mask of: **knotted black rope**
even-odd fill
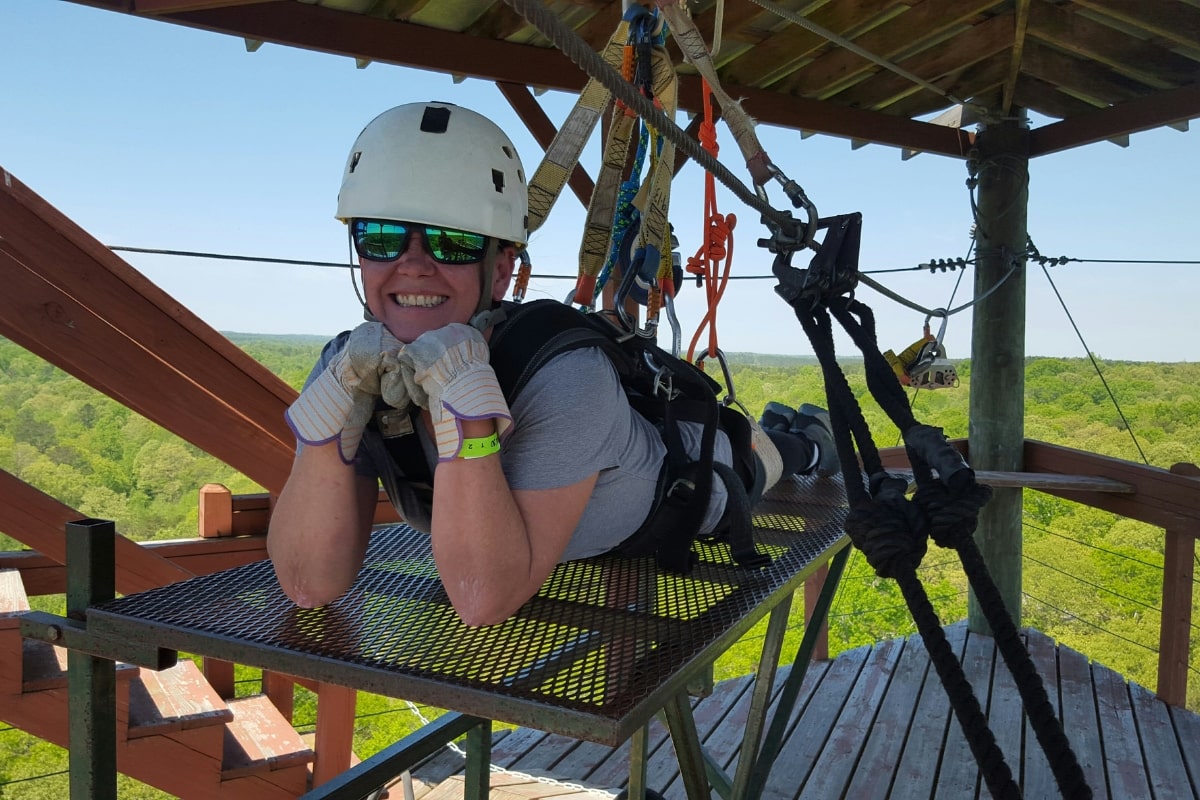
[[[946,641],[942,626],[916,574],[929,535],[941,546],[955,549],[995,636],[995,641],[1015,680],[1030,719],[1064,797],[1083,800],[1092,795],[1047,694],[973,539],[980,509],[991,498],[991,488],[977,484],[973,471],[946,439],[941,429],[921,424],[915,418],[897,378],[877,347],[873,314],[867,306],[846,296],[814,298],[811,293],[791,298],[782,290],[814,347],[824,375],[830,416],[851,510],[846,523],[848,535],[880,576],[896,579],[992,795],[997,798],[1020,797],[1020,792],[958,659]],[[911,500],[906,498],[907,481],[886,473],[860,407],[836,359],[830,314],[842,325],[862,353],[869,391],[902,433],[918,489]]]
[[[880,353],[875,336],[873,313],[867,306],[849,298],[836,298],[828,307],[864,355],[868,385],[879,404],[902,431],[917,488],[913,501],[925,518],[928,533],[938,545],[956,550],[1001,654],[1014,679],[1035,734],[1047,756],[1062,796],[1073,800],[1091,798],[1092,793],[1047,694],[1043,683],[1023,643],[974,539],[980,509],[992,496],[991,488],[976,483],[973,471],[949,444],[940,429],[918,424],[891,368]]]
[[[829,314],[823,306],[805,310],[794,305],[795,313],[812,344],[822,368],[830,414],[850,508],[845,530],[879,575],[896,580],[908,606],[987,785],[993,797],[1002,800],[1022,797],[967,677],[947,641],[939,619],[915,571],[925,553],[928,524],[920,507],[905,498],[906,481],[886,474],[862,412],[836,359]],[[851,435],[857,443],[871,491],[865,487],[851,440]]]

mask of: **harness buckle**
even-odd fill
[[[672,483],[665,493],[665,498],[681,505],[685,505],[691,502],[695,495],[696,489],[696,484],[691,480],[684,478],[677,478]]]
[[[658,364],[649,352],[644,352],[644,361],[650,369],[654,371],[653,386],[653,396],[664,396],[669,400],[675,399],[679,393],[673,386],[673,374],[669,368]]]

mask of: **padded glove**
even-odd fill
[[[403,348],[396,357],[412,371],[402,370],[402,379],[406,381],[408,395],[412,402],[430,410],[440,462],[458,458],[463,446],[461,420],[495,419],[498,434],[502,439],[512,423],[511,413],[489,361],[490,352],[482,335],[476,328],[465,324],[455,323],[425,333]]]
[[[353,462],[365,427],[374,412],[377,397],[382,396],[391,405],[402,410],[410,405],[404,373],[406,368],[396,356],[404,346],[380,322],[366,322],[352,331],[343,349],[315,379],[307,385],[286,413],[287,420],[300,442],[309,445],[321,445],[337,439],[342,460],[348,464]]]

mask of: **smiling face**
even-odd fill
[[[366,301],[370,310],[402,342],[411,342],[423,333],[453,323],[467,323],[478,308],[481,288],[481,264],[477,262],[463,265],[440,264],[425,250],[421,232],[413,231],[406,250],[393,261],[383,262],[360,259]],[[496,259],[491,297],[492,301],[500,301],[507,291],[514,266],[515,253],[511,247],[501,250]]]

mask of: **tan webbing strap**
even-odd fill
[[[670,198],[670,189],[673,172],[675,147],[671,140],[664,138],[661,152],[652,156],[652,164],[648,179],[649,191],[644,198],[641,191],[634,202],[641,214],[641,237],[643,242],[652,244],[660,251],[660,262],[656,270],[660,279],[671,275],[670,242],[668,215]],[[654,93],[668,119],[673,119],[677,109],[678,89],[676,74],[665,47],[654,49],[653,60]]]
[[[603,161],[588,210],[579,256],[579,278],[574,302],[589,306],[594,302],[595,285],[608,257],[617,202],[628,159],[629,147],[635,127],[636,116],[626,110],[614,116],[605,148]],[[668,275],[670,271],[668,214],[670,195],[670,181],[673,176],[674,144],[664,139],[662,152],[651,159],[653,166],[647,181],[643,184],[633,202],[642,215],[640,241],[652,243],[662,251],[664,240],[666,244]],[[653,47],[651,61],[652,90],[665,115],[672,119],[677,107],[677,79],[665,46],[660,44]],[[662,269],[661,260],[655,271]]]
[[[628,156],[628,151],[636,117],[629,112],[615,113],[610,125],[602,163],[588,208],[579,254],[578,282],[574,299],[576,303],[591,307],[594,301],[595,283],[608,256],[613,222],[619,190]]]
[[[575,105],[553,139],[529,184],[529,232],[534,232],[544,223],[567,181],[596,125],[611,99],[611,94],[597,79],[590,78]],[[628,37],[629,23],[621,20],[602,53],[605,62],[619,70],[621,66],[623,50]]]
[[[656,4],[668,22],[673,36],[687,59],[707,81],[722,111],[723,117],[744,158],[755,186],[763,186],[771,181],[772,175],[767,169],[770,161],[754,131],[755,123],[738,102],[729,97],[721,87],[717,73],[702,36],[680,0],[656,0]]]

